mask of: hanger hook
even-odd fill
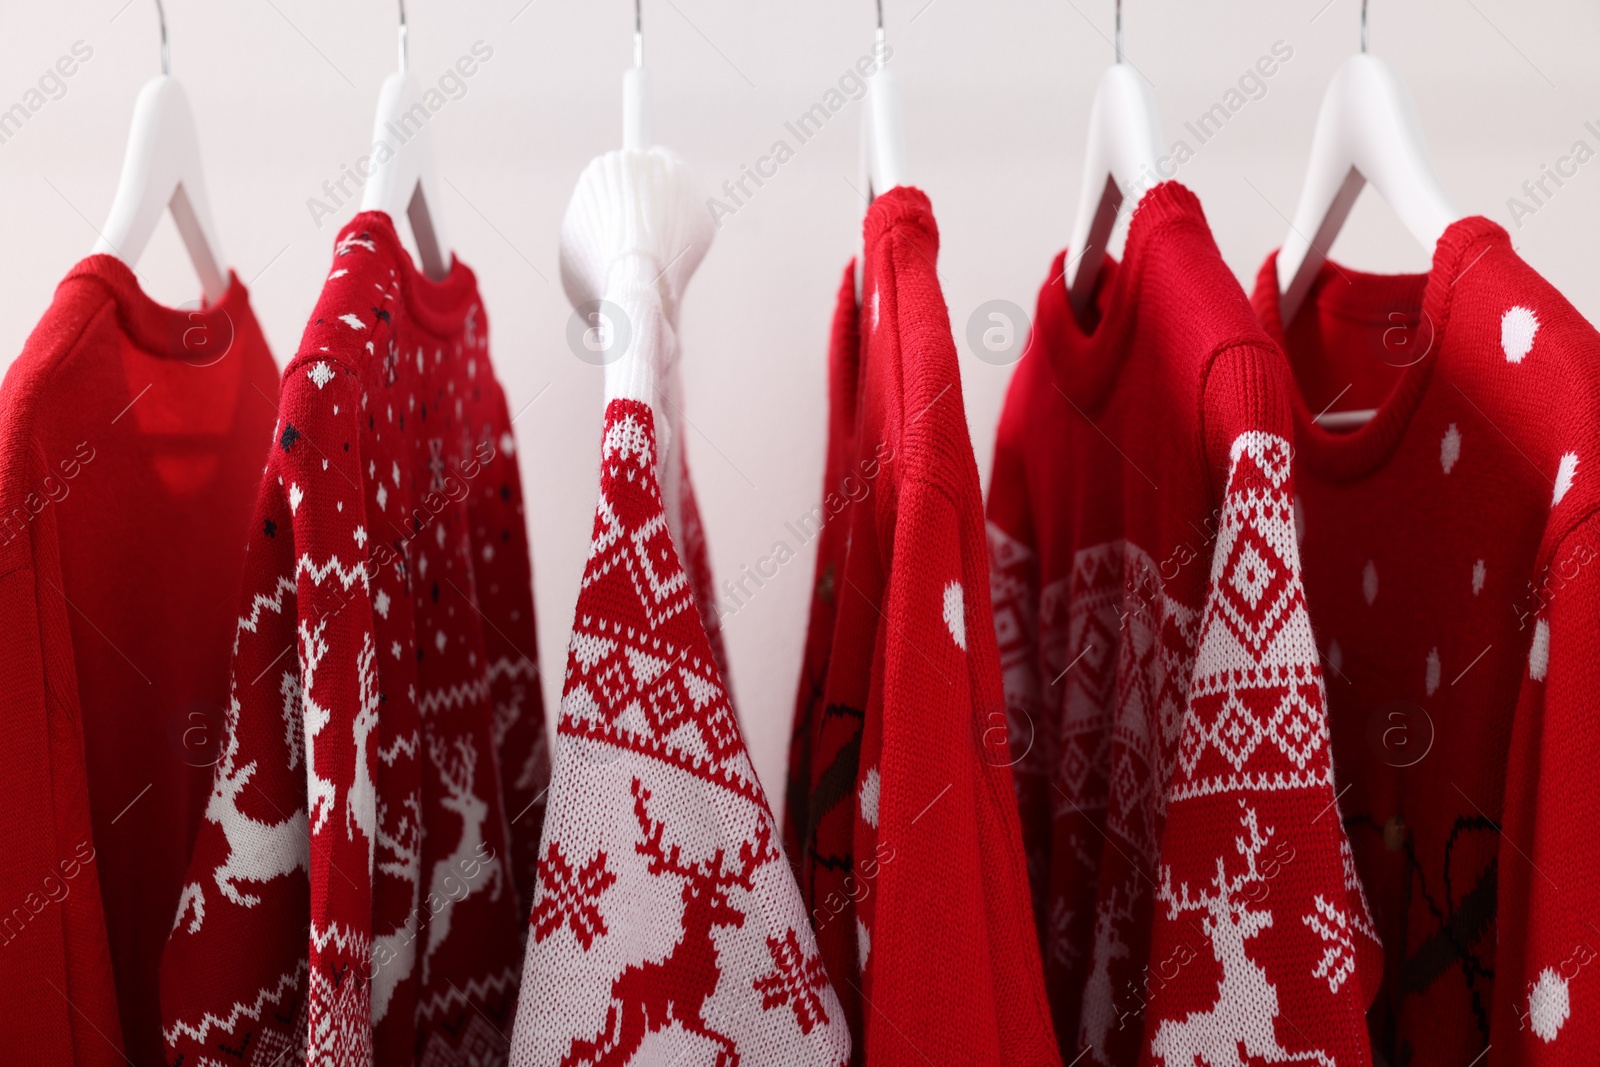
[[[399,23],[398,32],[399,70],[403,73],[408,69],[408,27],[404,0],[399,0]]]
[[[1360,50],[1362,54],[1368,53],[1368,0],[1362,0],[1361,9],[1360,36]]]
[[[635,0],[634,54],[634,67],[641,70],[643,66],[642,4],[642,0]]]
[[[1121,0],[1116,0],[1115,9],[1115,60],[1117,64],[1123,63],[1123,38],[1122,5]]]
[[[885,30],[883,6],[882,0],[876,0],[876,12],[877,18],[875,39],[879,47],[880,55],[882,51],[882,46],[885,40]]]
[[[161,0],[156,0],[161,42],[161,68],[163,76],[170,75],[170,58],[167,25]]]

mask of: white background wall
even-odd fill
[[[601,371],[572,357],[564,341],[569,308],[557,282],[557,231],[573,182],[589,158],[620,143],[620,73],[632,57],[629,0],[411,0],[411,69],[431,82],[480,38],[495,50],[466,92],[433,118],[453,243],[482,281],[497,368],[516,412],[531,533],[546,700],[555,709],[596,488]],[[762,557],[819,495],[827,331],[835,282],[859,238],[856,104],[850,105],[721,229],[689,292],[683,319],[690,456],[719,576]],[[1071,227],[1092,88],[1111,59],[1112,0],[887,0],[888,32],[904,100],[911,174],[931,196],[943,235],[940,270],[957,338],[977,305],[1001,297],[1028,307]],[[173,72],[188,88],[197,113],[214,214],[226,255],[244,280],[280,365],[291,356],[326,270],[333,236],[355,205],[316,226],[306,200],[366,150],[379,83],[397,64],[393,0],[167,0]],[[1593,321],[1600,308],[1592,242],[1600,217],[1600,161],[1590,163],[1533,216],[1513,228],[1506,200],[1581,138],[1600,149],[1583,121],[1600,122],[1600,9],[1571,0],[1374,0],[1370,44],[1410,84],[1446,186],[1461,205],[1510,227],[1519,251]],[[1359,0],[1127,0],[1126,57],[1151,83],[1171,139],[1211,105],[1278,39],[1295,49],[1262,98],[1248,103],[1178,176],[1200,195],[1227,261],[1246,285],[1293,215],[1320,94],[1337,64],[1358,46]],[[16,101],[79,39],[94,56],[0,151],[0,366],[15,357],[65,271],[90,250],[115,188],[135,93],[160,68],[155,4],[149,0],[25,4],[11,0],[0,23],[0,109]],[[645,0],[646,52],[655,87],[656,140],[682,153],[712,188],[758,157],[872,45],[871,0]],[[736,697],[762,779],[779,791],[813,561],[803,554],[726,623]],[[1333,252],[1354,267],[1425,270],[1428,259],[1369,192]],[[975,359],[960,345],[966,412],[984,478],[1008,370]],[[153,296],[173,304],[197,298],[199,288],[169,221],[137,266]]]

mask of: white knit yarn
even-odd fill
[[[655,414],[661,486],[674,539],[682,547],[678,528],[681,467],[677,453],[682,423],[677,326],[681,296],[715,235],[699,184],[683,160],[663,147],[643,151],[615,150],[593,159],[580,177],[562,225],[560,262],[563,287],[575,307],[601,298],[622,308],[632,337],[626,352],[605,367],[605,399],[631,398],[650,404]]]

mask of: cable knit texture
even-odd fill
[[[563,278],[575,303],[602,298],[623,308],[633,332],[627,350],[608,366],[599,500],[571,638],[546,826],[511,1057],[516,1067],[595,1067],[633,1063],[838,1066],[849,1060],[849,1034],[779,842],[779,832],[749,757],[704,625],[679,541],[668,524],[656,435],[662,386],[675,356],[674,308],[711,232],[675,215],[705,216],[683,165],[663,150],[608,153],[585,170],[563,229]]]
[[[1254,304],[1269,332],[1285,345],[1299,388],[1293,393],[1307,595],[1328,673],[1332,740],[1344,792],[1340,805],[1387,952],[1382,990],[1370,1015],[1375,1055],[1388,1063],[1553,1067],[1593,1063],[1600,1045],[1600,857],[1589,818],[1600,748],[1600,334],[1515,252],[1506,230],[1484,218],[1468,218],[1445,231],[1426,275],[1378,276],[1328,263],[1285,334],[1270,258],[1259,275]],[[1312,415],[1335,401],[1339,408],[1378,408],[1368,425],[1342,434],[1317,425]]]
[[[1295,1062],[1356,1067],[1370,1063],[1363,1014],[1376,983],[1378,948],[1338,817],[1321,674],[1301,582],[1294,524],[1288,389],[1282,363],[1217,250],[1198,203],[1184,187],[1168,182],[1144,194],[1131,220],[1124,262],[1106,261],[1086,331],[1070,309],[1058,255],[1040,292],[1032,337],[1010,385],[999,429],[988,509],[995,620],[1051,1004],[1065,1057],[1087,1064],[1183,1067]]]

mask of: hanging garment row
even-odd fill
[[[1586,971],[1600,891],[1585,836],[1597,598],[1582,581],[1600,492],[1586,472],[1600,441],[1600,337],[1485,218],[1462,217],[1434,173],[1405,86],[1362,40],[1326,91],[1296,221],[1247,296],[1224,263],[1196,195],[1159,174],[1160,122],[1147,88],[1117,56],[1096,92],[1072,242],[1049,265],[1000,421],[988,502],[983,501],[937,260],[940,234],[928,196],[912,186],[894,71],[876,71],[863,107],[864,242],[841,274],[828,345],[822,524],[781,811],[773,809],[743,741],[686,444],[679,308],[716,231],[689,165],[654,143],[637,5],[634,65],[624,76],[624,142],[583,169],[560,229],[561,280],[573,307],[610,309],[596,504],[555,721],[543,709],[519,455],[476,278],[447,239],[427,128],[374,166],[282,376],[214,235],[192,114],[166,63],[139,96],[117,196],[94,253],[71,270],[0,388],[0,591],[7,609],[0,888],[21,905],[0,916],[0,1047],[8,1063],[156,1065],[1049,1064],[1570,1064],[1600,1048]],[[1368,182],[1433,257],[1425,275],[1365,275],[1324,254]],[[131,267],[169,208],[207,296],[199,313],[164,308],[145,295]],[[402,6],[399,65],[379,94],[379,132],[416,101]],[[1120,257],[1107,250],[1120,215],[1131,215]]]

